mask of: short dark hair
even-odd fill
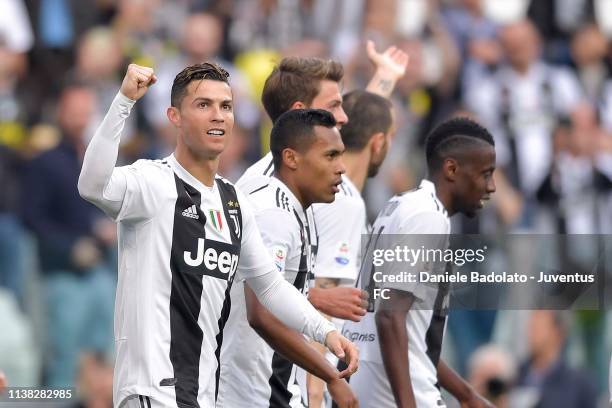
[[[171,93],[171,106],[178,107],[185,95],[188,86],[192,81],[201,80],[212,80],[224,82],[229,84],[229,73],[218,64],[211,62],[205,62],[192,65],[185,68],[179,73],[176,76],[173,82]]]
[[[471,147],[478,143],[486,143],[495,147],[494,139],[487,129],[471,119],[464,117],[456,117],[441,123],[428,135],[425,146],[427,163],[430,173],[437,171],[441,166],[445,158],[450,154],[455,152],[459,149]]]
[[[287,148],[291,148],[300,151],[304,151],[313,142],[314,136],[314,127],[317,126],[332,128],[336,126],[336,120],[330,112],[319,109],[294,109],[282,114],[275,123],[272,129],[270,139],[270,147],[273,157],[274,166],[276,170],[280,169],[282,162],[282,151]]]
[[[343,98],[343,108],[350,121],[342,127],[340,131],[346,150],[353,151],[361,151],[368,143],[372,135],[379,133],[387,133],[391,127],[392,121],[391,102],[387,99],[373,93],[361,90],[356,90],[346,94]]]
[[[338,62],[331,60],[325,60],[317,58],[285,57],[273,70],[265,82],[262,95],[262,104],[273,123],[284,113],[288,111],[295,102],[300,101],[309,106],[320,90],[320,84],[321,80],[341,81],[344,73],[342,65]]]

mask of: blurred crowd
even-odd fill
[[[371,219],[392,194],[413,188],[424,175],[423,143],[433,125],[452,115],[470,115],[485,124],[495,136],[498,164],[496,195],[479,220],[455,219],[455,233],[526,233],[611,234],[612,223],[612,0],[13,0],[0,0],[0,323],[0,367],[9,385],[79,386],[80,405],[101,407],[111,405],[113,332],[112,319],[117,264],[115,224],[79,197],[76,186],[84,149],[118,89],[129,62],[154,67],[159,81],[134,110],[122,137],[120,161],[126,164],[140,158],[161,158],[173,150],[173,134],[165,115],[174,76],[186,65],[213,59],[230,71],[236,118],[232,143],[221,159],[220,174],[233,181],[266,151],[271,125],[258,101],[265,80],[275,63],[288,54],[338,59],[345,67],[344,90],[364,88],[373,72],[365,52],[365,40],[374,40],[379,50],[394,44],[410,55],[408,71],[392,95],[397,130],[393,148],[379,175],[368,183],[365,194]],[[542,407],[590,407],[608,398],[606,390],[612,321],[606,313],[451,311],[448,351],[455,367],[501,406],[531,406],[539,400]]]

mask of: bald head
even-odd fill
[[[524,20],[504,26],[500,31],[500,41],[503,47],[509,62],[515,70],[522,72],[526,72],[531,64],[539,57],[540,49],[540,37],[538,32],[534,25],[529,20]]]
[[[207,13],[196,13],[188,17],[185,24],[182,44],[184,49],[194,63],[207,61],[215,56],[221,46],[223,38],[223,26],[221,20],[217,16]]]

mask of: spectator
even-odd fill
[[[458,47],[462,61],[462,87],[469,88],[475,85],[479,79],[500,62],[503,57],[503,52],[497,38],[497,25],[484,15],[483,0],[461,0],[457,6],[446,9],[443,15],[446,24]]]
[[[19,205],[18,197],[20,186],[19,178],[20,156],[17,150],[24,142],[26,130],[23,122],[26,116],[19,99],[17,91],[18,80],[27,72],[28,64],[27,53],[33,45],[33,35],[25,6],[22,0],[5,0],[2,5],[2,13],[0,13],[0,185],[2,189],[0,193],[0,285],[9,289],[21,303],[22,299],[24,269],[22,249],[24,234],[16,212]]]
[[[523,387],[529,387],[535,390],[538,396],[537,408],[561,407],[568,408],[595,408],[597,397],[594,384],[586,373],[569,366],[564,355],[563,351],[570,326],[570,316],[568,312],[539,310],[533,312],[529,320],[528,341],[530,357],[520,368],[517,385]]]
[[[536,227],[538,209],[535,202],[535,193],[545,178],[552,161],[552,134],[557,116],[571,114],[583,97],[577,79],[571,71],[544,63],[540,58],[540,40],[534,25],[527,21],[522,21],[501,28],[500,39],[508,61],[501,65],[496,72],[489,77],[482,80],[480,86],[471,88],[465,96],[466,105],[492,128],[495,136],[498,155],[498,164],[505,172],[513,186],[521,191],[525,198],[525,204],[519,226],[528,230]]]
[[[46,279],[46,307],[49,337],[49,357],[46,381],[49,386],[68,386],[74,383],[78,353],[84,346],[108,351],[112,344],[112,316],[115,278],[110,269],[104,265],[104,253],[114,241],[114,226],[92,205],[82,200],[78,195],[77,182],[85,147],[85,131],[89,125],[95,108],[95,93],[82,85],[73,84],[67,86],[61,93],[58,105],[57,122],[63,137],[58,146],[41,154],[30,163],[26,178],[22,208],[24,221],[32,230],[38,239],[40,265]]]
[[[82,354],[79,363],[79,372],[77,381],[77,385],[79,394],[79,400],[74,408],[111,408],[113,405],[113,366],[108,360],[104,353],[88,351]]]
[[[503,349],[495,345],[490,344],[479,347],[470,357],[468,363],[468,381],[478,393],[482,395],[494,404],[498,408],[508,408],[508,397],[516,377],[517,368],[511,355]]]
[[[246,168],[246,164],[240,162],[249,141],[249,132],[254,132],[259,122],[260,114],[256,104],[251,99],[247,92],[248,86],[241,73],[230,63],[221,59],[218,55],[223,40],[223,25],[219,17],[208,13],[201,12],[190,15],[185,21],[180,53],[174,57],[165,59],[156,70],[158,82],[145,97],[146,108],[145,113],[148,120],[165,143],[157,148],[157,152],[149,152],[156,156],[164,155],[174,147],[174,136],[173,129],[166,117],[166,110],[170,104],[170,95],[171,85],[177,72],[181,71],[183,67],[205,61],[215,61],[222,65],[230,74],[234,96],[236,125],[234,129],[233,136],[235,142],[222,157],[222,163],[220,173],[229,178],[236,180]]]
[[[24,272],[22,247],[24,234],[17,213],[19,206],[20,182],[19,171],[22,166],[21,159],[14,150],[0,144],[0,183],[2,190],[0,197],[0,287],[4,287],[11,291],[19,302],[23,302],[23,276]]]

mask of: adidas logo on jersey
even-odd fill
[[[197,213],[196,207],[197,206],[193,205],[189,207],[182,212],[182,215],[186,217],[195,219],[199,219],[199,215]]]

